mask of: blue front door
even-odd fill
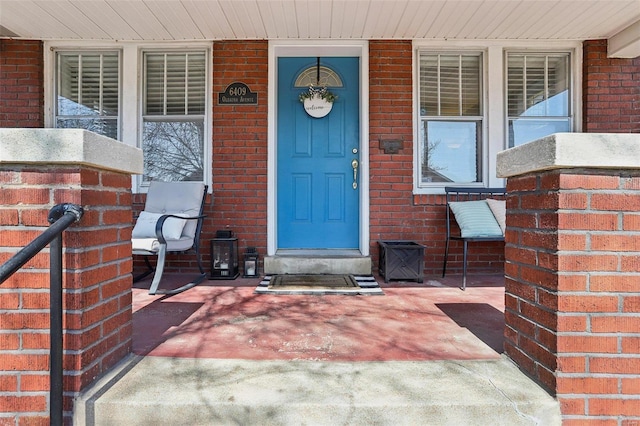
[[[292,58],[280,57],[278,61],[277,146],[277,241],[278,249],[354,249],[359,247],[359,193],[360,189],[359,150],[359,58],[346,57]],[[341,82],[341,87],[327,86],[337,98],[329,114],[321,118],[314,118],[307,113],[299,99],[300,94],[307,91],[307,87],[296,87],[296,81],[303,73],[311,71],[318,63],[334,72]]]

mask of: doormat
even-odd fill
[[[280,275],[266,276],[259,284],[253,293],[260,294],[291,295],[383,295],[384,293],[373,276],[335,275],[295,275]]]

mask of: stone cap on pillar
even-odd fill
[[[143,174],[143,154],[141,149],[123,143],[118,141],[89,131],[78,129],[8,128],[1,128],[0,133],[0,164],[31,164],[54,165],[81,165],[128,174]]]
[[[640,169],[640,134],[594,133],[558,133],[497,153],[497,177],[506,178],[544,170],[572,168],[599,169]]]

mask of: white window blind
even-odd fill
[[[146,84],[145,115],[202,115],[205,111],[205,87],[206,83],[205,74],[206,66],[204,53],[181,53],[146,54],[145,69]]]
[[[56,56],[56,95],[55,126],[61,128],[82,128],[117,139],[118,137],[119,101],[119,52],[58,52]]]
[[[420,59],[420,92],[421,116],[477,116],[481,114],[481,106],[480,55],[421,54]]]

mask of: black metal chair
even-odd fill
[[[504,199],[506,192],[505,188],[454,187],[445,187],[446,201],[446,241],[442,276],[445,276],[451,240],[460,240],[463,244],[463,273],[462,290],[466,288],[468,242],[504,241],[504,231],[487,203],[482,202],[489,198],[495,197],[499,199]],[[452,234],[451,217],[452,211],[460,229],[460,233]],[[466,219],[470,220],[471,224],[467,227],[465,223]],[[470,201],[475,201],[480,203],[462,204]],[[453,210],[457,210],[458,216]]]
[[[134,277],[134,282],[139,281],[154,272],[153,278],[148,294],[175,294],[193,287],[203,281],[206,276],[201,260],[200,246],[200,235],[204,218],[203,211],[208,186],[200,182],[159,182],[153,181],[150,185],[147,195],[144,211],[138,217],[132,233],[132,247],[134,255],[143,255],[148,270]],[[194,252],[200,273],[194,280],[176,289],[168,290],[158,290],[163,271],[167,254],[172,253],[189,253]],[[149,256],[157,256],[157,263],[154,269],[149,261]]]

